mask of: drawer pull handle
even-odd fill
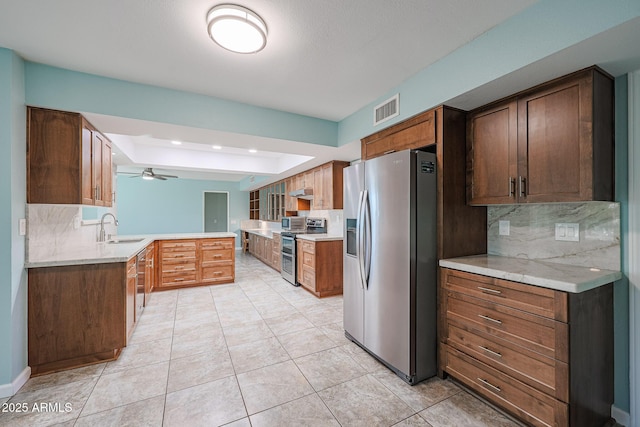
[[[482,319],[490,321],[498,324],[502,324],[502,321],[497,319],[492,318],[488,316],[482,315],[478,315],[478,317],[482,318]]]
[[[215,254],[214,258],[222,258],[222,255],[218,255],[220,254],[216,255]]]
[[[503,293],[501,291],[489,288],[478,286],[477,288],[483,292],[499,295]]]
[[[502,354],[498,352],[492,350],[488,348],[483,346],[479,346],[479,348],[488,353],[497,357],[501,358],[502,356]]]
[[[176,278],[174,279],[177,283],[177,281],[183,281],[186,279],[182,278]]]
[[[477,377],[477,380],[487,387],[496,392],[500,392],[502,391],[499,387],[492,384],[486,380],[483,379],[479,377]]]

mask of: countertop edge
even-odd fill
[[[439,266],[453,269],[527,284],[572,293],[578,293],[590,290],[598,287],[618,280],[622,277],[622,273],[618,271],[604,270],[599,271],[589,279],[572,280],[562,280],[555,277],[547,277],[526,272],[511,271],[472,264],[472,260],[477,260],[481,257],[469,258],[471,257],[460,257],[462,258],[444,259],[439,261]],[[514,259],[514,261],[520,264],[525,263],[532,267],[538,266],[550,266],[550,264],[554,264],[554,267],[569,269],[579,272],[592,271],[587,267],[574,266],[561,264],[547,263],[533,260]],[[496,257],[508,262],[509,258],[502,257]]]
[[[123,243],[119,244],[112,249],[115,253],[102,256],[96,255],[83,258],[82,255],[74,257],[75,253],[68,254],[66,258],[58,259],[54,256],[45,259],[32,261],[25,261],[24,268],[26,269],[98,264],[126,262],[152,243],[163,240],[199,239],[216,238],[234,238],[238,235],[232,232],[219,232],[215,233],[175,233],[144,235],[119,235],[113,237],[121,239],[142,238],[140,242]],[[95,242],[95,246],[85,246],[78,248],[79,253],[83,250],[98,250],[103,245],[110,245],[106,243]]]

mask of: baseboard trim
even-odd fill
[[[15,395],[22,386],[27,382],[31,375],[31,369],[28,365],[12,382],[8,384],[4,384],[0,385],[0,398],[9,397]]]
[[[630,424],[630,414],[612,405],[611,410],[611,417],[615,419],[617,423],[623,426],[629,426]]]

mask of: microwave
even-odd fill
[[[281,222],[282,230],[288,231],[299,230],[306,230],[306,218],[297,216],[289,216],[287,217],[282,217]]]

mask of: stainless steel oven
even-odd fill
[[[295,233],[282,232],[281,235],[281,276],[295,286],[297,286],[296,273],[296,248]]]
[[[281,234],[281,276],[295,286],[300,286],[297,282],[297,273],[296,236],[302,234],[312,234],[327,233],[326,219],[322,218],[306,218],[305,221],[306,228],[302,231],[283,231]]]

